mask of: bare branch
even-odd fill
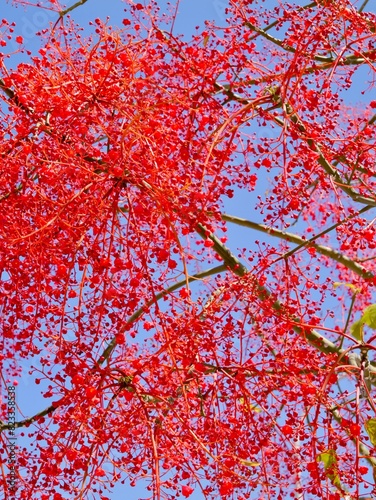
[[[75,9],[80,6],[86,3],[89,0],[80,0],[75,3],[75,4],[68,8],[64,10],[59,12],[59,17],[62,18],[67,14]]]

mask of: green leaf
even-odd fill
[[[361,289],[352,284],[348,283],[340,282],[335,282],[333,283],[334,289],[335,289],[339,287],[340,286],[344,286],[350,289],[351,289],[354,294],[354,295],[360,292],[361,290]]]
[[[354,338],[361,342],[363,342],[363,322],[360,320],[358,320],[351,325],[350,330],[351,333]]]
[[[317,461],[322,462],[324,466],[325,472],[327,476],[333,485],[337,488],[342,491],[342,488],[338,472],[337,459],[337,455],[335,450],[330,449],[322,453],[317,456]]]
[[[368,325],[371,329],[376,329],[376,304],[372,304],[364,310],[361,320],[364,324]]]
[[[240,460],[241,463],[246,466],[252,467],[256,467],[261,465],[260,463],[256,462],[254,462],[246,460]]]
[[[363,326],[364,324],[368,326],[373,329],[376,329],[376,304],[372,304],[365,309],[361,318],[357,321],[352,324],[350,328],[350,331],[354,338],[363,343]]]
[[[317,460],[318,462],[322,462],[324,465],[325,470],[326,470],[331,467],[335,464],[337,463],[337,459],[335,450],[330,449],[322,453],[317,456]]]
[[[369,435],[371,442],[373,446],[376,446],[376,420],[375,418],[371,418],[365,423],[365,427],[368,435]]]

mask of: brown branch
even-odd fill
[[[294,112],[289,103],[283,103],[277,89],[273,89],[269,91],[273,93],[275,102],[285,111],[287,117],[297,128],[303,135],[299,138],[306,141],[310,148],[318,154],[318,162],[324,170],[333,180],[338,188],[342,190],[346,194],[354,201],[370,207],[376,207],[376,198],[370,198],[358,193],[352,188],[351,188],[338,172],[333,164],[328,161],[321,150],[321,145],[316,143],[313,139],[310,138],[304,124],[296,113]],[[285,127],[285,121],[281,118],[277,117],[273,117],[273,121],[281,127]]]
[[[2,422],[0,424],[0,433],[4,430],[23,427],[31,424],[40,418],[43,417],[49,413],[53,413],[57,407],[53,407],[52,405],[38,413],[33,416],[18,422],[6,424]]]
[[[80,0],[75,3],[75,4],[68,8],[59,12],[59,18],[63,18],[64,16],[78,7],[86,3],[89,0]]]
[[[126,326],[133,323],[144,314],[145,310],[146,309],[174,291],[181,288],[187,284],[187,280],[186,278],[172,285],[155,296],[155,298],[149,300],[145,305],[140,308],[126,321]],[[188,282],[190,283],[197,280],[201,280],[207,277],[215,274],[219,274],[227,270],[227,268],[224,264],[219,266],[215,267],[188,277]],[[100,365],[104,363],[105,360],[107,360],[117,345],[115,336],[110,342],[99,358],[98,364]]]
[[[27,112],[27,113],[32,115],[33,111],[32,109],[25,106],[20,102],[17,96],[17,95],[11,88],[7,87],[3,79],[1,77],[0,79],[0,89],[8,98],[8,102],[13,103],[18,107],[23,110]]]

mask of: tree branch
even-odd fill
[[[126,322],[127,325],[131,324],[144,314],[146,308],[147,308],[158,301],[162,298],[176,290],[186,285],[187,281],[186,278],[172,285],[158,294],[157,294],[155,298],[149,301],[135,312]],[[0,433],[4,430],[9,429],[11,425],[17,428],[30,424],[49,413],[53,413],[57,408],[52,405],[33,416],[18,422],[7,424],[0,422]],[[188,282],[193,282],[197,280],[201,280],[212,275],[221,273],[227,270],[227,266],[223,265],[218,266],[188,277]],[[109,357],[117,345],[115,336],[100,356],[97,364],[102,365]]]
[[[21,109],[25,111],[29,114],[30,114],[34,113],[32,109],[25,106],[20,102],[17,96],[17,95],[11,88],[7,87],[3,79],[1,77],[0,79],[0,89],[8,98],[8,102],[12,102]]]
[[[368,197],[358,193],[348,185],[346,181],[342,179],[342,178],[336,169],[325,157],[321,150],[321,146],[309,137],[305,126],[298,116],[293,110],[289,103],[283,103],[278,91],[274,90],[273,93],[275,102],[281,106],[285,111],[287,116],[291,122],[295,124],[300,132],[305,136],[300,138],[306,141],[310,148],[318,154],[318,162],[327,174],[332,177],[336,185],[354,201],[372,207],[376,207],[376,199]],[[285,125],[285,121],[278,117],[273,117],[274,122],[283,128]]]
[[[282,258],[286,258],[302,248],[308,246],[315,249],[318,253],[331,258],[345,267],[351,270],[363,278],[372,278],[374,275],[363,266],[357,263],[348,257],[326,246],[315,243],[313,240],[319,237],[322,233],[308,240],[305,240],[299,236],[290,232],[286,232],[258,223],[227,214],[223,214],[222,219],[229,222],[256,230],[289,242],[298,243],[297,247],[283,255]]]
[[[33,416],[18,422],[6,424],[0,421],[0,433],[4,430],[10,429],[16,427],[14,428],[18,428],[31,424],[40,418],[43,417],[49,413],[51,413],[55,411],[56,407],[52,406],[52,405],[38,413]]]
[[[253,281],[256,287],[256,292],[258,297],[261,301],[270,300],[271,304],[271,308],[280,313],[284,313],[286,319],[290,321],[292,329],[302,338],[319,351],[326,354],[337,354],[339,365],[347,365],[350,363],[348,354],[342,349],[336,346],[335,344],[315,330],[299,326],[300,319],[292,316],[285,308],[283,304],[274,298],[269,290],[265,286],[260,284],[256,278],[252,276]],[[198,234],[204,239],[210,238],[214,243],[213,249],[217,254],[223,258],[228,267],[239,277],[243,277],[250,272],[215,235],[210,233],[204,226],[199,225],[197,229]],[[370,369],[372,376],[376,378],[376,367],[371,366]],[[352,357],[360,362],[360,356],[355,353],[351,353]]]
[[[186,278],[172,285],[155,296],[155,298],[149,300],[145,305],[140,308],[126,321],[126,325],[134,323],[138,318],[142,316],[147,308],[154,304],[162,298],[166,296],[176,290],[181,288],[187,284],[187,280]],[[197,280],[201,280],[207,277],[215,274],[219,274],[227,270],[227,267],[225,265],[221,265],[207,270],[188,277],[188,282],[190,283]],[[115,336],[106,348],[101,355],[98,362],[99,365],[103,364],[105,360],[107,360],[117,345]],[[121,333],[126,329],[125,328],[119,332]]]
[[[89,0],[80,0],[75,3],[75,4],[68,8],[59,12],[59,18],[63,18],[64,16],[78,7],[86,3]]]
[[[288,44],[282,40],[275,37],[267,33],[266,30],[258,27],[249,22],[246,22],[245,25],[251,30],[259,34],[264,38],[272,43],[285,50],[292,53],[296,53],[297,49]],[[344,58],[340,61],[339,65],[351,65],[362,64],[367,61],[367,57],[371,54],[369,52],[361,53],[362,57],[353,54],[348,56]],[[335,58],[331,57],[316,55],[312,57],[310,54],[306,54],[314,60],[320,62],[325,63],[321,68],[326,68],[336,62]],[[312,68],[312,71],[316,71],[320,68]]]

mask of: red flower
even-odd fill
[[[192,494],[194,490],[193,488],[189,486],[183,485],[181,488],[181,492],[183,496],[187,498]]]

